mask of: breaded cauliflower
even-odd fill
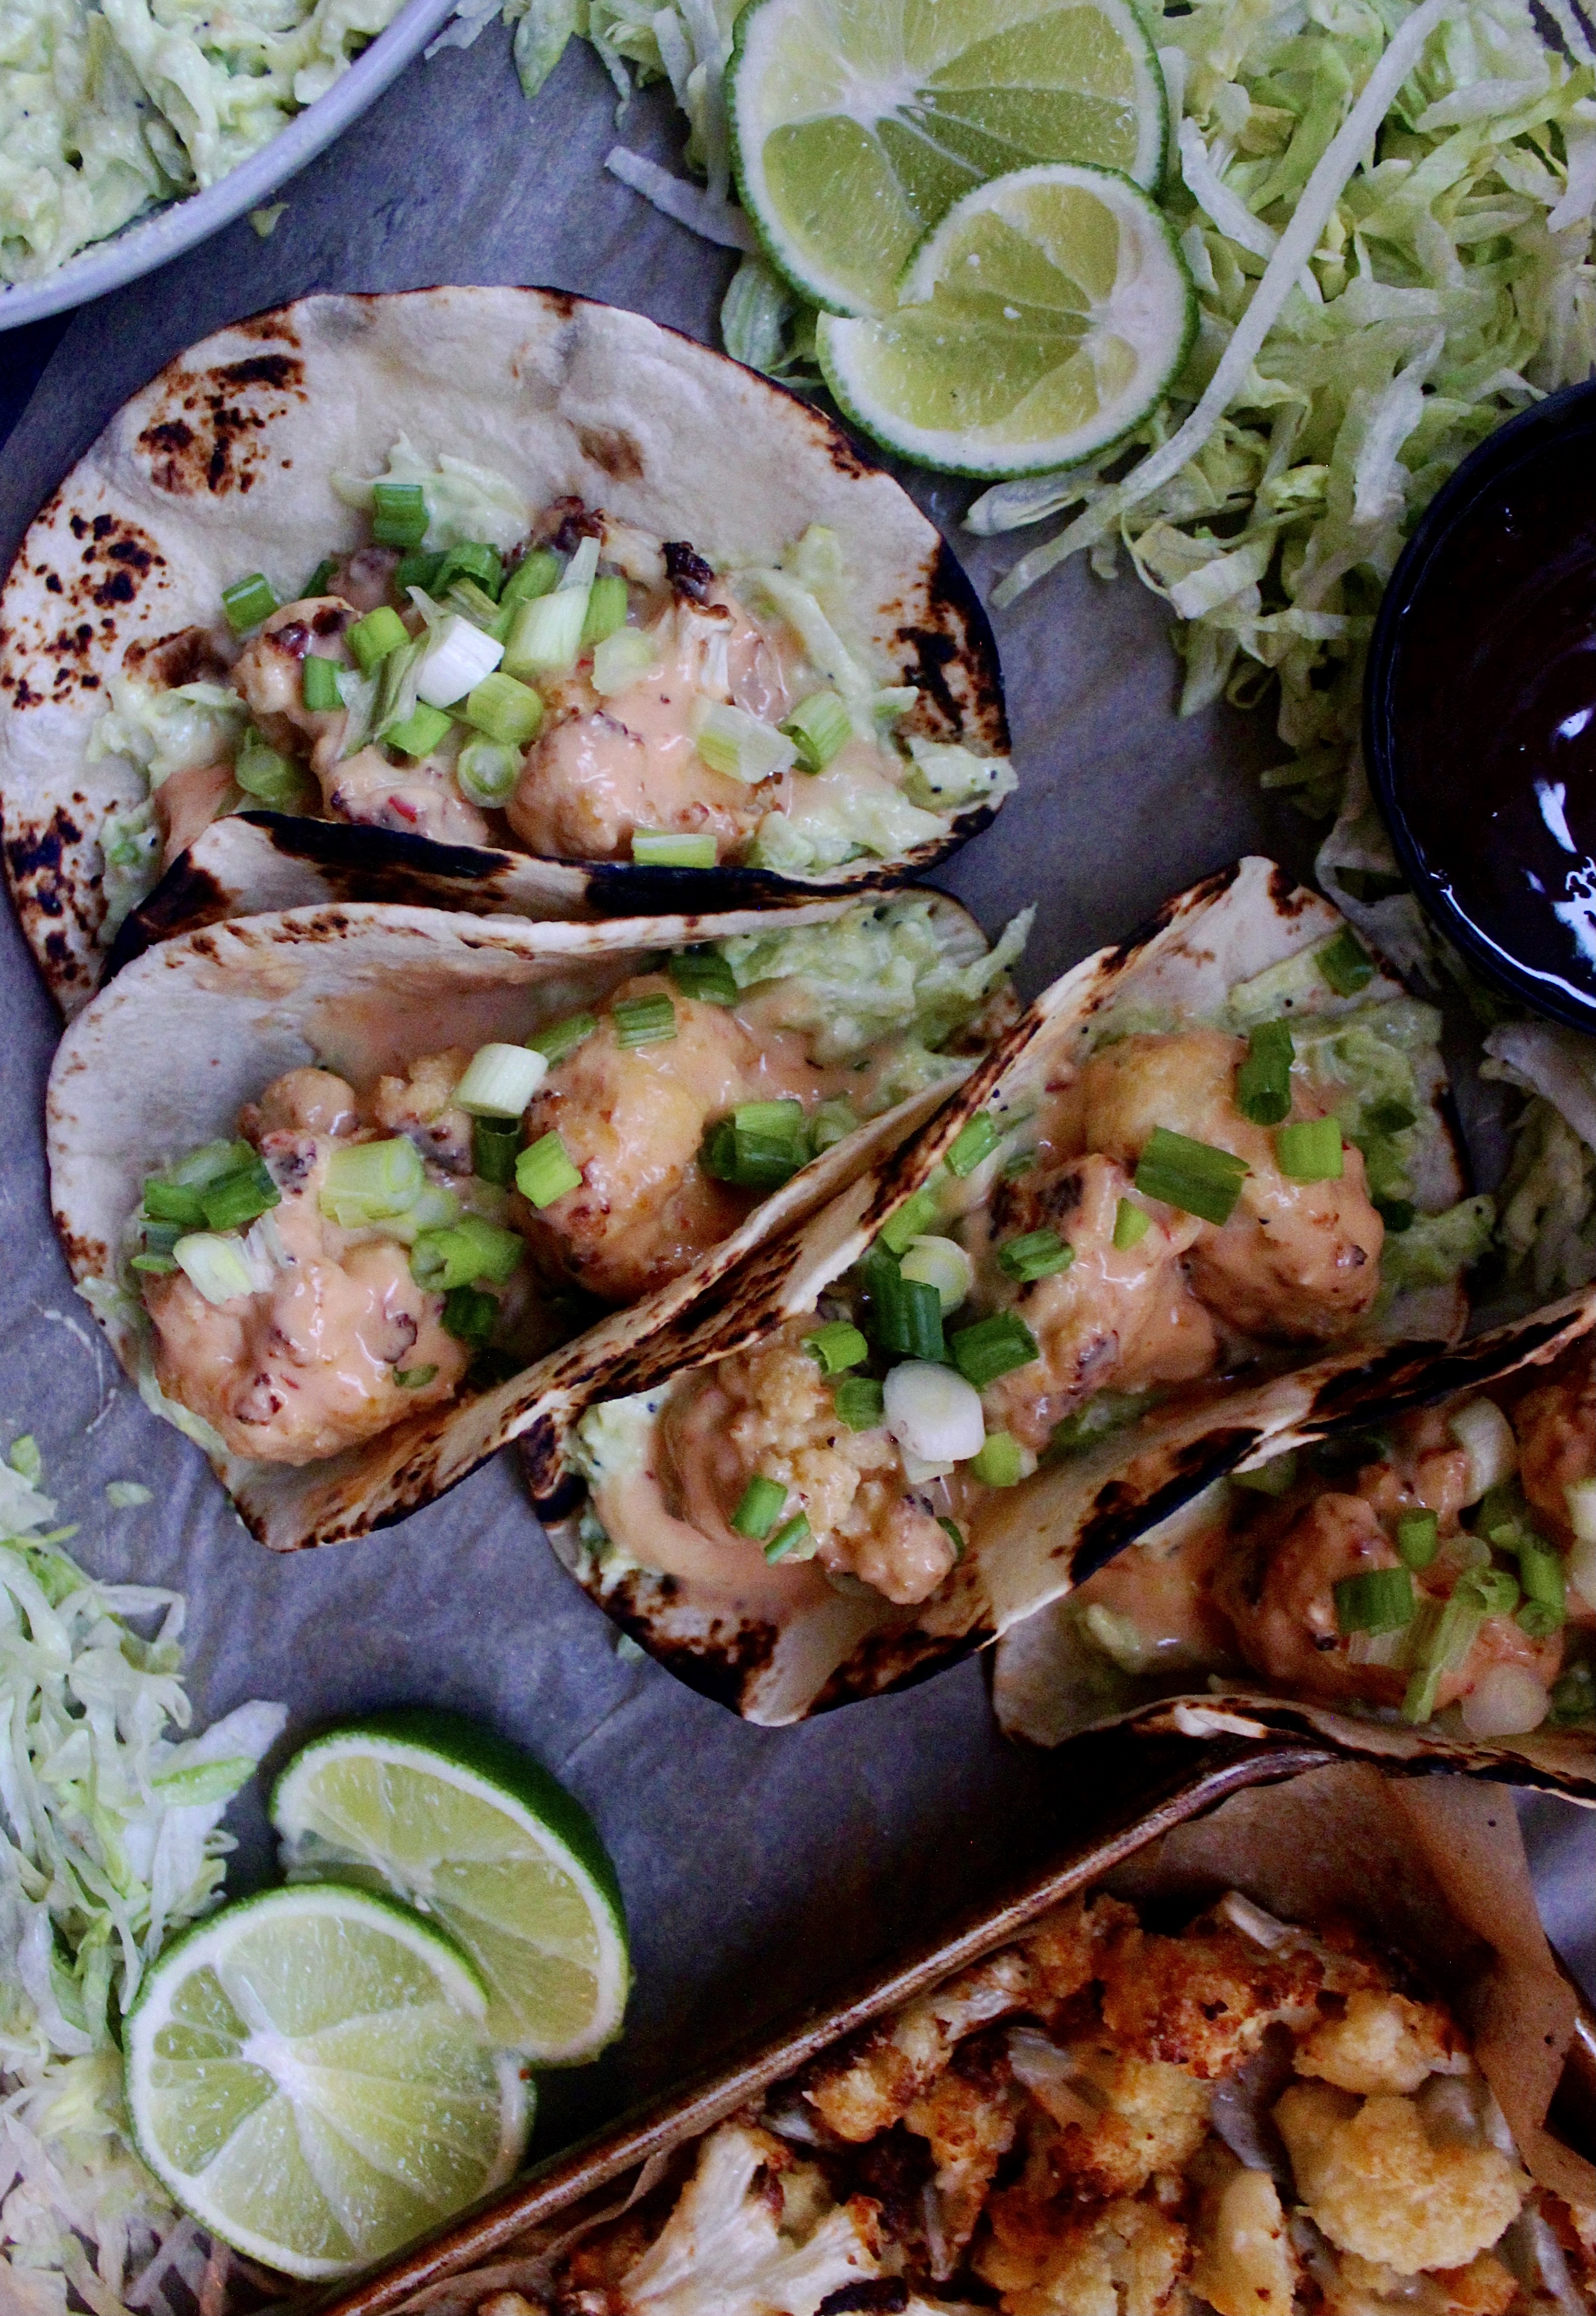
[[[1123,2056],[1106,2044],[1071,2046],[1072,2080],[1088,2106],[1100,2110],[1090,2124],[1073,2122],[1064,2124],[1051,2157],[1055,2174],[1080,2199],[1132,2195],[1157,2172],[1179,2171],[1191,2158],[1206,2135],[1210,2097],[1209,2086],[1183,2069],[1164,2062]]]
[[[1268,1952],[1228,1925],[1208,1922],[1176,1939],[1126,1927],[1107,1941],[1102,1968],[1104,2024],[1122,2049],[1188,2070],[1206,2080],[1220,2080],[1237,2071],[1258,2047],[1269,2026],[1279,2020],[1306,2022],[1325,1977],[1323,1962],[1303,1948]]]
[[[1343,2018],[1326,2020],[1307,2037],[1295,2054],[1295,2072],[1366,2097],[1383,2092],[1406,2094],[1416,2090],[1430,2074],[1463,2075],[1473,2071],[1460,2032],[1441,2005],[1415,2001],[1394,1992],[1361,1991],[1349,1996]]]
[[[1364,2099],[1326,2085],[1301,2084],[1287,2089],[1273,2114],[1290,2158],[1301,2201],[1324,2234],[1338,2248],[1410,2276],[1422,2269],[1460,2268],[1499,2238],[1521,2209],[1528,2182],[1516,2165],[1494,2147],[1431,2142],[1419,2107],[1409,2098],[1384,2093]]]
[[[1198,2253],[1191,2280],[1193,2293],[1209,2302],[1219,2316],[1290,2316],[1298,2280],[1298,2262],[1274,2180],[1268,2172],[1237,2167],[1205,2197],[1198,2232]]]
[[[819,2066],[802,2093],[829,2128],[847,2142],[864,2142],[900,2120],[913,2100],[943,2070],[956,2043],[977,2027],[1017,2009],[1026,2001],[1030,1974],[1023,1954],[1007,1948],[953,1979],[933,1993],[909,2004],[849,2051]]]
[[[1000,2222],[976,2262],[979,2274],[1000,2290],[1006,2316],[1155,2316],[1169,2306],[1191,2256],[1185,2228],[1151,2205],[1118,2198],[1086,2214],[1063,2216],[1046,2248],[1032,2243],[1021,2248],[1005,2243]]]
[[[927,2139],[935,2169],[935,2179],[943,2241],[933,2256],[933,2275],[940,2280],[952,2273],[958,2255],[972,2236],[997,2168],[1014,2142],[1017,2125],[1017,2102],[1007,2065],[978,2044],[959,2053],[946,2071],[910,2105],[903,2120],[909,2131]]]

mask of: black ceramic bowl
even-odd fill
[[[1426,511],[1395,571],[1375,626],[1365,691],[1365,751],[1373,790],[1415,894],[1442,931],[1486,977],[1526,1005],[1587,1031],[1596,1031],[1596,383],[1555,395],[1503,426],[1467,459]]]

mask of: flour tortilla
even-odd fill
[[[786,913],[620,921],[608,925],[539,924],[379,904],[301,910],[241,920],[165,942],[128,967],[66,1030],[52,1069],[46,1114],[54,1218],[76,1281],[115,1281],[121,1236],[148,1174],[207,1139],[234,1136],[240,1109],[281,1072],[319,1060],[362,1082],[443,1046],[524,1039],[537,1025],[595,1004],[664,949],[838,917],[852,904],[830,899]],[[708,1298],[766,1237],[812,1214],[926,1120],[960,1080],[954,1073],[824,1153],[761,1205],[734,1234],[679,1278],[632,1308],[616,1313],[492,1391],[421,1413],[337,1456],[298,1467],[224,1455],[212,1463],[253,1533],[274,1550],[341,1541],[395,1521],[447,1490],[535,1421],[570,1417],[614,1370],[624,1375],[648,1334]],[[95,1311],[128,1372],[138,1375],[143,1335],[138,1305],[111,1304],[99,1293]],[[935,909],[963,921],[958,903],[932,895]]]
[[[1105,1715],[1077,1632],[1060,1599],[1006,1632],[998,1647],[994,1675],[994,1704],[1006,1733],[1040,1745],[1055,1746],[1086,1728],[1122,1724],[1143,1734],[1210,1738],[1222,1735],[1259,1741],[1307,1736],[1376,1763],[1443,1767],[1555,1791],[1596,1807],[1596,1732],[1547,1727],[1519,1736],[1481,1740],[1427,1724],[1413,1728],[1393,1717],[1357,1717],[1326,1704],[1252,1686],[1247,1676],[1225,1676],[1223,1695],[1214,1696],[1191,1671],[1159,1682],[1122,1683],[1130,1700],[1124,1712]],[[1523,1320],[1487,1332],[1435,1362],[1391,1360],[1345,1379],[1336,1405],[1322,1405],[1318,1422],[1272,1439],[1267,1456],[1381,1421],[1407,1409],[1474,1394],[1480,1385],[1552,1363],[1596,1327],[1596,1291],[1585,1290]]]
[[[110,678],[168,638],[221,623],[220,589],[257,567],[291,597],[322,557],[365,540],[368,524],[333,495],[332,473],[379,474],[399,434],[429,457],[447,452],[508,476],[536,510],[570,494],[664,539],[687,539],[718,566],[772,563],[813,522],[829,526],[842,547],[852,638],[870,643],[882,681],[920,683],[927,734],[1002,755],[1008,746],[995,650],[986,617],[937,530],[830,420],[767,379],[641,316],[550,290],[451,287],[393,295],[312,297],[229,326],[179,357],[119,413],[29,530],[0,597],[0,799],[7,873],[18,913],[52,991],[70,1015],[102,976],[100,832],[107,814],[141,800],[144,779],[122,760],[85,758]],[[346,875],[370,860],[365,898],[414,899],[405,877],[444,877],[467,895],[489,884],[493,910],[554,919],[734,908],[882,885],[942,857],[992,816],[982,806],[950,823],[947,835],[894,862],[859,860],[805,884],[754,869],[635,871],[627,864],[571,864],[277,815],[253,815],[263,847]],[[202,839],[197,877],[182,862],[155,915],[166,933],[217,917]],[[235,914],[274,904],[247,886],[228,903]]]
[[[522,1452],[559,1556],[609,1614],[684,1680],[755,1722],[775,1725],[904,1684],[978,1648],[1057,1599],[1137,1536],[1281,1435],[1312,1436],[1329,1422],[1357,1372],[1414,1371],[1461,1333],[1467,1312],[1461,1288],[1449,1287],[1396,1298],[1382,1323],[1383,1342],[1366,1336],[1311,1358],[1283,1354],[1245,1381],[1201,1387],[1097,1445],[988,1499],[962,1561],[927,1602],[898,1608],[875,1593],[835,1590],[812,1562],[805,1599],[774,1616],[732,1576],[713,1591],[615,1552],[596,1560],[581,1536],[579,1485],[564,1477],[564,1427],[554,1410],[528,1429]],[[1267,860],[1253,856],[1177,896],[1140,934],[1086,958],[1047,990],[941,1112],[894,1160],[853,1186],[804,1228],[768,1240],[713,1300],[639,1342],[633,1357],[590,1401],[667,1388],[675,1377],[745,1349],[813,1308],[819,1293],[856,1260],[893,1212],[932,1174],[967,1118],[983,1107],[1024,1108],[1061,1061],[1083,1054],[1111,1014],[1171,1013],[1186,1021],[1217,1015],[1231,987],[1324,940],[1343,923],[1338,913]],[[1443,1125],[1423,1202],[1438,1209],[1464,1193],[1455,1147]],[[1382,970],[1359,995],[1361,1003],[1401,995],[1401,984]]]

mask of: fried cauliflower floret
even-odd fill
[[[1423,2269],[1459,2268],[1496,2241],[1521,2209],[1527,2183],[1515,2163],[1494,2147],[1432,2142],[1419,2108],[1411,2098],[1385,2093],[1362,2100],[1326,2085],[1303,2085],[1290,2088],[1274,2109],[1274,2118],[1290,2156],[1300,2199],[1333,2245],[1407,2276]]]
[[[1124,2055],[1107,2044],[1071,2045],[1072,2083],[1086,2105],[1097,2111],[1091,2123],[1071,2121],[1063,2127],[1051,2158],[1056,2173],[1080,2196],[1109,2197],[1136,2193],[1157,2172],[1176,2172],[1189,2161],[1206,2135],[1210,2098],[1209,2086],[1181,2067]]]
[[[1101,1895],[1089,1904],[1077,1896],[1042,1918],[1020,1943],[1033,1973],[1029,2009],[1044,2020],[1078,1993],[1097,1973],[1099,1953],[1107,1940],[1125,1927],[1136,1924],[1134,1911],[1111,1897]]]
[[[1006,2242],[999,2222],[976,2261],[978,2272],[1002,2293],[1006,2316],[1157,2316],[1171,2304],[1191,2254],[1186,2231],[1179,2222],[1150,2205],[1118,2198],[1085,2215],[1058,2211],[1048,2241]]]
[[[1290,2316],[1297,2284],[1298,2264],[1275,2183],[1269,2172],[1237,2167],[1204,2197],[1198,2231],[1198,2253],[1192,2275],[1192,2289],[1221,2316]]]
[[[909,2107],[903,2119],[908,2130],[927,2139],[935,2169],[935,2185],[940,2206],[944,2256],[934,2261],[934,2273],[940,2278],[952,2274],[956,2254],[971,2239],[997,2167],[1013,2144],[1017,2127],[1016,2099],[1007,2068],[983,2052],[966,2050]]]
[[[1109,1942],[1104,1963],[1103,2018],[1109,2034],[1123,2050],[1185,2069],[1205,2080],[1221,2080],[1245,2063],[1275,2020],[1301,2021],[1324,1982],[1324,1965],[1317,1956],[1302,1947],[1268,1952],[1228,1925],[1200,1924],[1178,1940],[1128,1927]]]
[[[392,1135],[408,1135],[422,1154],[452,1173],[469,1173],[472,1170],[472,1122],[470,1117],[453,1104],[452,1097],[472,1058],[469,1048],[457,1047],[419,1057],[409,1064],[404,1076],[386,1075],[378,1078],[368,1105],[377,1122]]]
[[[1379,2093],[1412,2093],[1432,2073],[1460,2075],[1471,2072],[1471,2062],[1456,2024],[1440,2005],[1412,2000],[1396,1993],[1362,1991],[1349,1996],[1343,2018],[1326,2020],[1309,2035],[1295,2053],[1295,2071],[1366,2097]]]
[[[1490,2251],[1482,2251],[1465,2267],[1440,2272],[1436,2280],[1441,2285],[1453,2309],[1463,2312],[1463,2316],[1505,2316],[1518,2291],[1517,2280],[1503,2262]]]
[[[802,2094],[833,2131],[849,2142],[864,2142],[902,2119],[914,2098],[943,2071],[956,2043],[976,2028],[1020,2009],[1027,2000],[1030,1974],[1023,1954],[1007,1948],[960,1974],[942,1988],[905,2006],[894,2018],[873,2029],[850,2053],[820,2065]]]

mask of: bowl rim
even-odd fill
[[[1423,913],[1486,980],[1538,1014],[1587,1033],[1596,1030],[1596,988],[1586,1001],[1521,963],[1494,944],[1453,900],[1446,877],[1432,867],[1409,821],[1404,802],[1394,699],[1410,614],[1422,592],[1433,582],[1457,528],[1517,469],[1542,457],[1570,435],[1596,431],[1596,378],[1559,389],[1508,420],[1469,453],[1424,510],[1393,572],[1377,612],[1364,677],[1361,747],[1372,796],[1387,825],[1396,854]]]
[[[457,0],[407,0],[396,15],[322,95],[288,121],[265,145],[209,186],[176,198],[135,218],[112,236],[87,245],[43,277],[0,286],[0,334],[70,309],[128,284],[192,248],[265,200],[317,155],[374,102],[451,15]]]

